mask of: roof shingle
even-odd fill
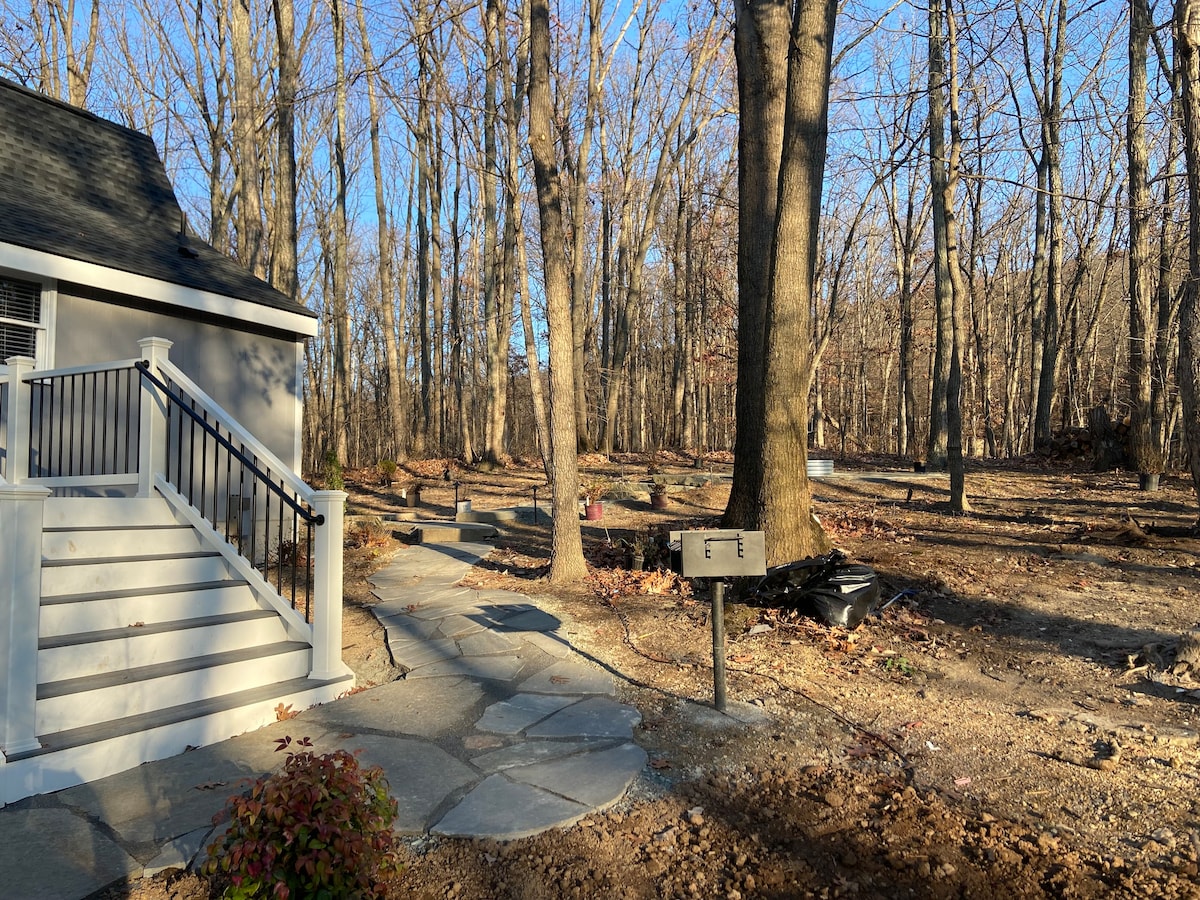
[[[147,136],[29,90],[0,77],[0,241],[308,316],[313,314],[192,234],[187,237],[191,254],[180,252],[178,236],[184,217],[152,140]]]

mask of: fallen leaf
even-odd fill
[[[663,758],[655,758],[650,761],[651,768],[658,770],[670,769],[671,765],[669,761]]]

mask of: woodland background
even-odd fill
[[[494,463],[547,446],[545,292],[527,132],[528,0],[417,0],[413,3],[271,0],[0,1],[0,74],[154,136],[188,215],[190,228],[320,314],[320,333],[305,352],[306,469],[318,468],[331,452],[349,467],[430,455]],[[1128,465],[1145,472],[1182,464],[1176,321],[1187,262],[1187,196],[1169,6],[1115,2],[950,0],[936,82],[958,95],[949,130],[958,152],[955,219],[968,339],[962,347],[963,450],[968,457],[1008,457],[1050,447],[1055,435],[1102,416],[1129,422]],[[582,451],[732,450],[737,366],[737,104],[731,8],[710,2],[583,0],[551,4],[553,136],[565,202],[578,440]],[[938,355],[931,218],[929,10],[922,5],[849,0],[839,7],[830,104],[830,129],[813,303],[812,448],[834,453],[880,452],[925,459]]]

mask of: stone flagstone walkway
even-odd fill
[[[373,609],[386,631],[388,646],[396,664],[408,670],[404,680],[391,687],[398,695],[420,687],[418,692],[456,722],[452,728],[441,727],[439,745],[448,755],[432,794],[445,790],[443,802],[423,805],[432,818],[424,822],[419,814],[397,828],[448,835],[511,839],[574,823],[592,811],[615,803],[646,764],[646,753],[632,741],[633,728],[641,719],[636,709],[616,701],[613,676],[576,655],[556,618],[535,607],[526,596],[506,591],[472,589],[457,584],[473,564],[493,549],[487,544],[426,544],[408,548],[388,567],[369,579],[379,603]]]

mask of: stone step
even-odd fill
[[[422,522],[416,524],[413,531],[416,541],[423,544],[434,543],[459,543],[481,541],[498,536],[498,530],[492,525],[481,523]]]
[[[531,511],[524,511],[516,509],[497,509],[493,510],[470,510],[458,512],[455,520],[459,523],[473,523],[494,524],[514,522],[531,517]]]

